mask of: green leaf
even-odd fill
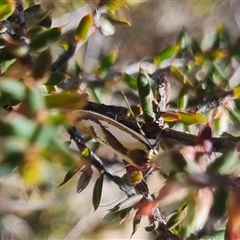
[[[101,199],[102,194],[102,190],[104,178],[104,174],[102,173],[101,173],[94,186],[92,198],[93,208],[94,206],[94,211],[96,211],[99,206]]]
[[[3,92],[4,94],[5,99],[4,100],[8,99],[8,101],[16,100],[21,101],[25,98],[26,93],[26,89],[23,83],[15,79],[6,78],[2,77],[0,83],[0,91],[1,95]],[[2,99],[2,96],[0,96],[0,99]]]
[[[227,75],[226,66],[223,65],[223,64],[213,61],[213,67],[215,71],[217,74],[218,75],[225,80],[227,79]]]
[[[55,72],[51,72],[46,83],[43,85],[48,85],[53,86],[58,85],[63,82],[63,81],[67,79],[68,76],[64,73],[62,72],[58,72],[59,71]]]
[[[70,109],[82,109],[87,103],[87,95],[85,94],[80,95],[76,93],[63,92],[59,93],[50,95],[47,95],[43,98],[45,98],[45,104],[47,108],[51,109],[51,108]]]
[[[116,60],[118,55],[117,51],[114,51],[112,52],[106,56],[101,60],[100,65],[97,71],[98,75],[101,75],[99,76],[103,77],[108,73],[110,68],[114,63]]]
[[[180,117],[181,118],[177,121],[186,125],[198,124],[201,123],[206,123],[205,117],[201,114],[197,113],[192,113],[178,112],[178,113]]]
[[[64,124],[66,119],[65,118],[64,114],[63,114],[59,111],[55,109],[54,109],[50,111],[49,110],[48,122],[52,124],[53,125],[57,126],[61,125],[60,126]]]
[[[206,236],[201,237],[201,239],[208,240],[221,240],[225,239],[225,230],[220,230],[218,231],[217,231],[209,235],[204,235]]]
[[[127,6],[122,2],[124,1],[112,0],[111,1],[107,1],[106,4],[108,10],[112,13],[113,13],[119,9],[120,7],[127,8]]]
[[[124,19],[122,19],[118,17],[116,17],[115,13],[114,15],[110,14],[106,14],[106,19],[110,21],[112,24],[123,25],[127,26],[131,26],[131,23],[128,21]]]
[[[213,49],[218,48],[227,48],[230,42],[229,39],[229,34],[227,29],[225,25],[224,24],[220,24],[217,29],[216,33],[215,40],[212,47]]]
[[[230,108],[225,106],[225,108],[227,111],[229,115],[231,121],[237,125],[238,126],[240,126],[240,116],[239,112],[235,111]]]
[[[78,41],[84,41],[82,42],[86,41],[90,32],[90,30],[92,26],[93,22],[93,18],[92,13],[89,13],[89,14],[83,17],[79,23],[79,24],[75,32],[74,36],[77,42]]]
[[[88,185],[92,177],[93,172],[91,166],[89,167],[85,170],[84,170],[79,179],[77,185],[76,189],[77,193],[81,193]]]
[[[175,57],[175,56],[178,52],[180,47],[178,46],[180,45],[173,45],[169,46],[159,53],[154,57],[154,64],[157,65],[158,65],[164,60]]]
[[[109,226],[114,224],[117,223],[121,224],[126,218],[127,217],[129,213],[132,208],[128,208],[118,212],[111,212],[106,215],[103,219],[102,221],[103,221],[104,226]]]
[[[179,109],[185,109],[187,107],[189,95],[188,97],[189,87],[190,86],[188,86],[185,84],[184,84],[179,93],[177,100],[177,105]]]
[[[235,87],[232,91],[233,96],[236,98],[240,98],[240,85],[239,85]]]
[[[2,136],[13,135],[29,139],[33,133],[34,129],[35,129],[36,123],[26,118],[22,115],[18,114],[14,115],[11,119],[9,119],[7,123],[3,122],[0,121],[0,129],[1,127],[0,136]]]
[[[0,176],[2,176],[8,174],[22,163],[24,156],[24,152],[25,152],[28,145],[28,142],[23,140],[22,138],[18,138],[14,137],[15,138],[9,138],[5,141],[1,143],[1,152],[4,157],[3,158],[0,163]]]
[[[7,60],[6,60],[1,64],[1,68],[3,68],[1,70],[3,74],[8,68],[9,67],[18,59],[14,58],[13,59]]]
[[[166,113],[162,113],[161,116],[164,120],[166,122],[175,122],[179,120],[180,118],[179,114],[178,113],[168,112],[164,112]]]
[[[139,96],[141,104],[143,111],[143,115],[145,123],[150,124],[148,123],[152,123],[155,117],[155,114],[153,110],[153,105],[152,103],[154,99],[154,96],[151,88],[151,84],[150,83],[151,79],[149,76],[143,69],[139,68],[139,71],[137,79],[137,83]]]
[[[32,51],[39,53],[43,51],[49,47],[59,39],[62,33],[60,27],[54,27],[41,32],[36,36],[32,38],[29,45]]]
[[[38,26],[34,27],[28,30],[27,32],[27,36],[31,39],[32,39],[36,37],[42,33],[47,30],[47,29],[42,26]]]
[[[44,107],[44,99],[39,90],[39,89],[35,88],[29,89],[28,87],[26,93],[26,99],[25,97],[24,102],[28,108],[31,112],[35,113]]]
[[[134,77],[126,73],[123,73],[122,76],[122,78],[125,84],[126,82],[127,86],[134,90],[137,90],[137,79]]]
[[[190,87],[192,87],[192,83],[190,81],[187,77],[185,73],[178,68],[174,66],[172,66],[171,65],[170,70],[174,77],[176,77],[177,80],[183,85],[185,84],[189,86]]]
[[[104,217],[102,221],[103,221],[104,226],[110,226],[116,223],[119,223],[121,220],[120,216],[120,212],[113,212],[109,213]]]
[[[211,215],[214,216],[215,216],[220,219],[220,218],[225,216],[226,212],[226,209],[228,205],[229,195],[228,189],[215,189],[213,193],[214,193],[214,200],[213,204],[211,208]]]
[[[189,48],[191,41],[190,37],[184,29],[183,29],[179,35],[178,38],[177,42],[180,47],[180,49],[183,53],[184,52]]]
[[[179,211],[173,214],[172,215],[169,219],[166,226],[170,229],[172,229],[179,225],[180,223],[181,225],[182,220],[186,217],[186,213],[187,213],[186,209],[182,209],[184,210],[177,210]]]
[[[39,80],[43,79],[46,75],[46,74],[50,69],[52,62],[52,56],[49,48],[47,48],[47,49],[41,52],[38,56],[35,62],[34,63],[33,69],[32,71],[32,75],[35,80]]]
[[[59,159],[61,159],[64,165],[65,166],[71,168],[74,166],[76,166],[76,162],[74,157],[70,149],[67,145],[63,143],[62,139],[57,137],[58,135],[56,131],[52,133],[50,139],[49,138],[48,148],[53,151],[50,151],[50,155],[49,157],[51,161],[52,159],[53,153],[54,151],[55,155],[59,156]]]
[[[236,165],[237,161],[236,162],[237,155],[236,151],[232,150],[229,150],[229,151],[216,158],[208,167],[207,170],[208,173],[212,173],[216,172],[221,174],[225,174],[230,171],[234,168],[234,165]]]
[[[56,136],[55,132],[51,126],[40,124],[42,123],[39,123],[36,125],[31,137],[29,139],[30,142],[33,143],[37,144],[43,147],[47,147],[49,143],[52,136]]]
[[[41,8],[41,4],[36,4],[24,10],[24,14],[25,14],[27,18],[34,16],[40,12]]]
[[[130,207],[131,208],[124,209],[118,212],[120,215],[120,220],[121,220],[119,224],[120,224],[124,221],[125,221],[128,216],[130,211],[131,211],[132,208]]]
[[[44,17],[43,17],[38,24],[38,26],[42,26],[48,28],[50,28],[52,24],[52,17],[48,15]]]
[[[15,9],[15,2],[11,0],[1,0],[0,9],[0,21],[2,21],[6,19],[13,14],[13,13]]]

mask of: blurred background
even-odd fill
[[[80,194],[76,194],[76,186],[80,174],[76,174],[67,184],[58,188],[68,170],[57,163],[51,163],[50,171],[45,170],[47,183],[42,189],[31,189],[27,191],[18,173],[14,171],[8,175],[0,178],[0,226],[1,239],[125,239],[129,239],[132,231],[132,226],[131,222],[133,214],[121,225],[116,225],[105,227],[101,221],[109,209],[117,204],[116,199],[121,202],[125,197],[114,184],[106,180],[104,184],[102,201],[98,210],[94,213],[91,201],[93,186],[98,174],[92,179],[92,183]],[[159,52],[174,42],[183,28],[191,35],[198,39],[203,49],[208,49],[214,39],[214,35],[219,24],[225,24],[229,32],[230,39],[233,43],[239,40],[240,33],[240,2],[232,0],[226,1],[205,0],[191,1],[175,1],[167,0],[137,1],[131,0],[126,2],[128,9],[123,9],[118,14],[132,25],[109,26],[109,32],[114,33],[110,36],[105,36],[97,32],[92,35],[87,43],[79,49],[74,59],[80,61],[85,72],[90,74],[98,62],[100,56],[114,51],[118,51],[118,58],[114,67],[115,71],[123,71],[138,72],[138,62],[146,62]],[[37,1],[42,4],[43,8],[51,13],[53,18],[53,26],[64,26],[64,32],[66,36],[71,35],[82,17],[89,12],[91,8],[97,1],[56,1],[52,0],[44,1]],[[151,193],[158,191],[162,184],[162,180],[154,173],[148,179]],[[146,224],[143,220],[138,230],[132,239],[152,239],[151,235],[144,231]],[[102,147],[96,152],[105,159],[116,159],[110,150]],[[104,96],[104,104],[110,104],[119,103],[116,98]],[[112,171],[121,175],[121,165],[116,164]],[[61,52],[61,48],[55,48],[53,57],[57,58]],[[30,1],[25,1],[27,7]]]

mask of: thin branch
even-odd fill
[[[220,106],[224,104],[224,102],[229,101],[233,101],[235,98],[232,93],[232,91],[228,91],[230,92],[224,92],[221,97],[214,98],[207,100],[202,103],[199,104],[195,106],[192,106],[186,109],[187,112],[193,112],[204,113]]]
[[[74,54],[76,50],[77,43],[73,40],[72,44],[71,42],[68,49],[61,55],[59,57],[52,65],[51,68],[52,71],[56,71],[67,63]]]
[[[119,186],[120,190],[121,190],[126,194],[127,194],[128,196],[132,194],[128,191],[132,189],[131,188],[128,184],[124,183],[120,177],[115,175],[112,175],[106,167],[101,163],[101,159],[96,155],[92,152],[90,150],[91,154],[91,163],[99,172],[103,172],[106,177],[117,185]],[[82,152],[82,150],[86,148],[86,146],[82,138],[78,133],[74,127],[69,127],[67,130],[70,137],[75,143],[77,146],[80,152]]]
[[[161,141],[166,141],[164,142],[169,143],[172,145],[189,145],[194,146],[197,139],[197,135],[189,134],[172,129],[168,128],[160,128],[157,123],[150,126],[151,127],[143,125],[142,128],[147,138],[152,139],[158,139],[158,136]],[[99,113],[114,119],[137,132],[139,132],[139,129],[136,123],[136,119],[133,117],[125,117],[128,110],[127,108],[118,106],[110,105],[98,104],[91,102],[89,102],[85,109]],[[224,152],[230,149],[235,148],[240,140],[240,137],[228,136],[230,137],[223,137],[215,138],[217,137],[212,138],[213,151],[218,152]]]

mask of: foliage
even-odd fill
[[[115,50],[104,55],[90,74],[84,72],[83,64],[76,61],[73,68],[69,70],[66,65],[75,52],[77,46],[82,47],[94,33],[99,32],[106,35],[112,34],[112,24],[131,25],[128,21],[119,17],[117,10],[128,7],[120,0],[103,1],[81,19],[71,39],[66,43],[62,36],[64,26],[52,27],[52,17],[37,4],[26,6],[23,10],[21,1],[5,1],[0,6],[1,34],[0,62],[1,66],[0,87],[0,144],[1,153],[0,157],[1,201],[5,203],[0,207],[1,217],[1,233],[3,237],[16,234],[7,229],[8,218],[25,218],[19,212],[15,213],[5,204],[6,199],[21,199],[20,193],[6,193],[7,179],[16,175],[29,199],[33,196],[36,189],[42,194],[52,190],[53,185],[64,185],[80,172],[81,174],[77,184],[77,193],[87,189],[96,171],[98,176],[95,180],[92,196],[92,204],[95,212],[99,208],[103,195],[103,190],[106,178],[115,184],[126,194],[126,199],[115,205],[103,219],[103,224],[107,226],[125,221],[130,213],[134,212],[132,236],[137,230],[142,218],[147,216],[149,223],[145,230],[155,235],[155,239],[165,239],[171,235],[172,239],[188,238],[193,239],[238,239],[240,235],[239,209],[238,204],[240,200],[239,187],[239,136],[239,111],[240,86],[229,81],[239,63],[239,43],[230,43],[228,31],[224,24],[218,27],[212,45],[205,49],[201,41],[190,36],[185,30],[181,31],[175,43],[158,52],[149,63],[155,71],[150,73],[144,67],[144,61],[134,73],[114,71],[118,52]],[[92,148],[85,145],[89,137],[94,138],[100,143],[107,145],[124,160],[122,166],[125,173],[122,177],[111,173],[111,167],[107,166],[96,154],[98,146],[94,143]],[[128,108],[101,104],[105,94],[116,91],[116,80],[120,86],[138,99],[136,103]],[[157,172],[166,182],[158,192],[152,194],[148,189],[148,177],[151,172]],[[173,209],[168,202],[169,211],[163,216],[158,207],[168,197],[174,205]],[[60,166],[68,172],[53,184],[55,171]],[[53,50],[56,45],[63,49],[63,53],[54,61]],[[169,70],[174,79],[170,81],[163,70]],[[69,146],[71,142],[76,142],[77,154]],[[172,91],[179,91],[176,97],[171,96]],[[69,87],[69,83],[76,81],[76,85]],[[153,138],[156,142],[154,149],[151,143]],[[33,233],[23,237],[32,239]],[[177,195],[180,190],[184,192],[183,196]],[[177,83],[178,90],[171,86]],[[88,93],[95,103],[90,102]],[[95,76],[92,82],[89,76]],[[43,232],[40,237],[46,237]]]

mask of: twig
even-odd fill
[[[97,156],[92,152],[91,153],[91,164],[100,172],[102,171],[109,179],[110,180],[119,186],[120,190],[121,190],[129,196],[132,194],[128,192],[131,188],[130,186],[125,183],[123,183],[121,178],[118,176],[112,175],[109,171],[101,162],[100,158]],[[72,140],[74,141],[78,148],[80,152],[85,148],[86,148],[86,146],[83,140],[76,130],[75,127],[69,127],[67,130]]]
[[[143,130],[147,138],[152,139],[157,139],[158,137],[162,140],[173,145],[191,145],[191,146],[195,145],[197,137],[196,135],[189,134],[172,129],[168,128],[161,128],[156,124],[152,124],[152,126],[143,126]],[[137,132],[139,132],[138,126],[137,126],[135,118],[127,117],[126,118],[127,108],[123,107],[110,105],[98,104],[91,102],[89,102],[85,109],[99,113],[114,119]],[[236,147],[238,142],[240,141],[240,137],[228,136],[230,137],[221,137],[217,138],[215,137],[211,139],[213,146],[213,151],[218,152],[224,152],[228,150]]]
[[[93,153],[91,151],[91,161],[92,165],[100,171],[103,171],[106,176],[112,181],[119,186],[120,190],[121,190],[128,195],[128,196],[133,194],[129,194],[129,190],[126,189],[131,187],[127,184],[122,182],[122,179],[119,177],[111,174],[108,170],[108,169],[103,166],[100,159]],[[159,222],[159,226],[156,232],[161,238],[161,239],[168,240],[170,239],[175,240],[179,240],[179,237],[173,233],[166,227],[164,218],[163,217],[158,208],[157,207],[153,209],[153,215],[152,217]],[[67,130],[71,138],[76,144],[80,151],[82,151],[86,146],[83,140],[74,127],[69,127]],[[146,184],[144,180],[138,184],[134,186],[134,187],[138,193],[142,193],[145,197],[145,198],[149,200],[153,200],[148,190],[148,186]]]
[[[203,113],[218,107],[224,104],[224,102],[229,101],[230,99],[230,101],[234,100],[235,97],[233,96],[232,91],[227,92],[223,93],[223,95],[217,98],[213,98],[205,101],[204,102],[199,104],[195,106],[192,106],[186,109],[187,112],[194,112]]]
[[[67,63],[74,54],[75,52],[77,43],[73,40],[72,44],[71,42],[68,49],[61,55],[59,57],[52,65],[51,68],[52,71],[55,71],[62,67],[63,65]]]

